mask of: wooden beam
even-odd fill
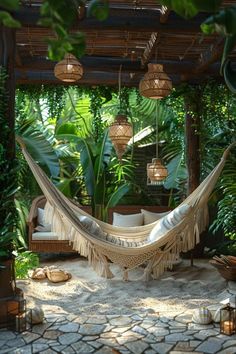
[[[105,21],[100,21],[94,18],[89,17],[77,22],[76,28],[87,32],[91,31],[112,29],[113,30],[135,31],[162,32],[162,31],[167,32],[179,31],[186,32],[200,32],[200,24],[207,18],[207,14],[199,14],[190,20],[186,20],[177,15],[173,12],[170,13],[168,23],[160,23],[160,19],[161,15],[159,11],[156,11],[144,9],[129,10],[123,9],[110,9],[109,16]],[[18,20],[25,26],[30,27],[30,26],[39,27],[37,23],[39,19],[39,8],[27,7],[22,6],[19,11],[14,13],[14,17]]]
[[[224,44],[224,39],[222,38],[218,38],[210,47],[210,48],[205,51],[206,52],[201,53],[193,71],[190,73],[185,75],[180,78],[184,81],[187,81],[193,77],[193,76],[197,76],[209,70],[210,65],[216,62],[221,58],[223,50]]]
[[[153,32],[151,35],[149,40],[147,44],[143,54],[141,58],[141,63],[143,67],[149,62],[153,54],[158,42],[160,37],[159,36],[157,32]]]
[[[220,37],[212,44],[208,50],[200,54],[200,56],[198,60],[198,64],[195,70],[195,73],[198,74],[203,72],[206,71],[211,64],[219,60],[221,57],[223,51],[224,43],[224,38]]]
[[[170,13],[170,8],[169,10],[166,6],[162,5],[160,12],[160,23],[163,24],[167,23]]]
[[[133,61],[127,58],[104,57],[92,56],[88,56],[86,55],[80,59],[85,71],[94,71],[115,72],[116,74],[122,64],[122,72],[131,73],[138,73],[143,74],[145,71],[145,69],[141,67],[141,61],[139,60]],[[56,63],[49,60],[45,58],[31,57],[26,57],[20,66],[16,66],[17,70],[22,73],[29,71],[35,72],[48,71],[53,71],[54,67]],[[170,74],[186,75],[194,70],[194,63],[190,61],[168,60],[159,59],[158,63],[162,64],[167,72]],[[208,67],[208,74],[210,75],[219,76],[220,61]]]

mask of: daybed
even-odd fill
[[[46,199],[43,195],[38,197],[33,200],[28,218],[28,232],[29,250],[36,252],[54,253],[65,252],[74,252],[68,241],[64,240],[59,240],[56,234],[49,229],[46,231],[42,231],[40,228],[38,209],[43,209],[46,203]],[[118,213],[126,215],[132,215],[141,212],[141,209],[156,213],[162,213],[170,210],[170,208],[161,206],[157,206],[153,205],[152,206],[136,205],[119,205],[109,209],[108,217],[108,221],[111,225],[113,222],[113,213]],[[91,214],[91,206],[80,206],[80,208],[87,212],[87,213]],[[36,229],[39,228],[39,230]]]

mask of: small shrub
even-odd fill
[[[17,253],[19,252],[16,253],[15,264],[15,272],[16,278],[21,279],[29,278],[28,277],[28,271],[37,267],[38,267],[39,263],[39,258],[37,254],[30,251],[23,251],[25,252]]]

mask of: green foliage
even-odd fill
[[[22,27],[21,26],[20,22],[14,19],[10,13],[8,11],[12,11],[20,9],[19,8],[19,0],[1,0],[1,8],[3,8],[7,10],[7,11],[0,11],[0,24],[1,24],[7,27],[18,28]]]
[[[222,2],[222,0],[161,0],[160,3],[170,8],[180,15],[188,19],[195,16],[196,15],[201,11],[206,12],[216,12],[219,8]]]
[[[95,141],[93,137],[83,138],[73,135],[65,135],[61,134],[56,137],[60,140],[66,140],[70,142],[74,148],[75,151],[79,151],[80,155],[80,161],[83,171],[84,181],[87,191],[87,192],[91,199],[92,211],[95,216],[106,220],[108,207],[113,206],[130,190],[129,183],[126,182],[125,178],[128,174],[128,168],[123,175],[120,170],[119,174],[114,173],[115,169],[113,163],[111,163],[112,145],[108,135],[108,130],[106,130],[99,140]]]
[[[17,221],[17,215],[14,200],[14,195],[18,189],[17,176],[17,172],[18,166],[17,161],[13,159],[9,159],[8,152],[8,144],[10,129],[9,124],[6,118],[7,104],[8,99],[5,84],[7,77],[5,69],[0,66],[0,127],[1,125],[0,134],[0,191],[1,189],[0,198],[0,257],[10,257],[13,249],[16,238],[15,228]]]
[[[28,278],[28,271],[38,267],[39,265],[39,258],[37,254],[29,251],[26,251],[22,252],[15,252],[15,274],[17,279],[24,279]]]
[[[106,19],[108,17],[109,11],[109,2],[106,0],[92,0],[89,2],[88,11],[88,15],[91,16],[95,16],[98,20],[102,21]]]

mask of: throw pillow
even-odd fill
[[[155,225],[148,237],[148,241],[150,242],[155,241],[162,237],[166,232],[170,230],[178,224],[185,216],[189,211],[192,207],[186,204],[184,204],[176,208],[161,219],[160,222]]]
[[[152,212],[151,212],[147,210],[141,209],[141,213],[143,214],[144,218],[144,225],[146,225],[154,222],[160,219],[166,215],[170,213],[170,211],[160,213]]]
[[[50,232],[51,230],[51,224],[47,224],[45,221],[45,210],[41,208],[37,208],[37,219],[38,225],[35,229],[38,231],[43,232]]]
[[[131,214],[125,215],[114,212],[113,215],[113,225],[116,226],[123,227],[127,227],[142,226],[144,218],[142,213],[135,214]]]
[[[94,220],[87,216],[79,216],[79,219],[81,223],[84,227],[86,229],[92,234],[95,236],[99,237],[104,238],[106,237],[106,233],[104,233],[102,229]]]
[[[40,208],[37,208],[37,218],[38,224],[43,226],[44,224],[45,226],[45,220],[44,209]]]

